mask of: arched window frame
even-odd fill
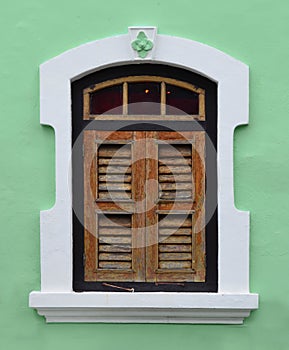
[[[52,209],[41,212],[41,291],[30,292],[30,306],[37,309],[39,314],[45,316],[48,322],[154,322],[197,323],[242,323],[252,310],[258,308],[258,295],[249,292],[249,213],[236,209],[234,203],[233,172],[233,138],[235,128],[240,125],[248,124],[248,95],[249,75],[247,66],[227,55],[211,47],[190,40],[163,35],[156,35],[156,27],[131,27],[128,34],[95,41],[65,52],[41,65],[40,74],[41,124],[53,127],[55,131],[56,147],[56,203]],[[107,67],[131,63],[147,62],[171,65],[187,69],[207,77],[218,83],[218,153],[217,157],[218,177],[218,293],[149,293],[97,292],[75,293],[72,288],[72,224],[71,171],[71,82],[90,73]],[[142,30],[154,45],[145,58],[138,57],[137,53],[130,44],[136,37]]]

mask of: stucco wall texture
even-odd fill
[[[282,0],[205,1],[187,0],[148,0],[144,2],[110,0],[103,2],[92,0],[77,1],[60,0],[15,0],[7,2],[1,1],[0,16],[0,108],[1,126],[0,148],[1,152],[0,191],[1,234],[0,253],[0,272],[1,280],[0,303],[0,349],[71,349],[87,348],[112,350],[136,349],[213,349],[220,350],[233,349],[289,349],[289,281],[288,277],[289,257],[289,207],[288,194],[289,164],[288,160],[289,140],[289,92],[288,88],[289,66],[289,2]],[[251,211],[251,249],[250,253],[251,291],[260,293],[260,309],[252,313],[242,326],[214,325],[48,324],[33,310],[28,308],[28,292],[40,289],[39,224],[39,211],[51,207],[54,202],[55,185],[54,178],[54,134],[52,129],[39,125],[39,64],[69,49],[86,42],[127,32],[127,27],[134,25],[156,25],[159,33],[189,38],[213,46],[242,61],[250,66],[250,125],[237,128],[235,135],[235,185],[236,207]]]

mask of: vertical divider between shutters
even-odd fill
[[[96,192],[96,176],[97,172],[96,165],[97,161],[95,151],[95,131],[85,131],[83,136],[84,158],[84,244],[85,262],[84,266],[85,278],[84,276],[85,281],[93,281],[95,278],[95,274],[94,272],[96,264],[96,251],[97,247],[96,226],[96,217],[94,204]]]
[[[146,215],[145,196],[146,192],[145,187],[146,152],[145,137],[145,132],[134,132],[134,138],[132,146],[132,190],[133,199],[135,202],[135,211],[132,217],[132,266],[134,273],[134,281],[145,281],[145,213]]]
[[[158,184],[158,147],[156,140],[158,136],[158,132],[147,132],[146,151],[146,211],[147,209],[146,216],[146,282],[155,282],[157,274],[156,273],[158,266],[158,215],[156,210],[156,206],[158,198],[159,191]]]

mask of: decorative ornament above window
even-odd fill
[[[139,57],[144,58],[145,58],[150,50],[152,50],[153,46],[153,42],[149,40],[145,33],[142,31],[141,30],[137,36],[137,39],[132,42],[132,48],[138,52]]]

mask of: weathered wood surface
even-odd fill
[[[192,239],[191,235],[189,236],[177,236],[171,235],[173,236],[165,237],[164,236],[164,240],[161,240],[161,243],[164,244],[188,244],[192,243]],[[160,238],[162,238],[161,236]]]
[[[109,227],[116,227],[121,228],[122,226],[125,227],[131,227],[131,217],[128,215],[106,215],[108,216],[103,215],[99,215],[99,226],[102,227],[102,226]]]
[[[111,167],[115,165],[120,166],[130,167],[131,161],[129,158],[100,158],[98,162],[99,165],[105,165],[109,166],[108,169],[109,171],[109,167]]]
[[[129,166],[114,166],[108,165],[110,166],[99,166],[98,169],[98,173],[101,174],[119,174],[123,175],[126,174],[130,174],[131,172],[131,167]]]
[[[118,269],[122,270],[127,269],[131,269],[132,265],[131,262],[117,261],[100,261],[99,263],[99,267],[105,269]],[[108,271],[111,273],[106,274],[108,280],[110,280],[112,275],[114,274],[113,271]],[[123,275],[123,279],[125,279],[126,275]],[[117,277],[120,278],[120,276]],[[117,278],[116,275],[115,277]],[[105,278],[104,279],[105,281]]]
[[[105,244],[99,244],[99,252],[107,252],[118,253],[116,252],[125,253],[131,253],[132,251],[132,249],[130,245],[118,244],[120,245],[114,244],[115,245]]]
[[[123,199],[130,200],[131,198],[131,194],[130,192],[120,191],[102,191],[98,193],[98,197],[101,201],[101,199],[106,200],[110,199],[113,200]]]
[[[191,157],[191,149],[190,145],[169,145],[164,145],[160,144],[159,147],[159,158],[168,157]]]
[[[160,165],[159,168],[159,174],[191,174],[191,168],[186,166],[186,167],[179,166],[175,166],[171,165],[170,166]]]
[[[146,185],[146,132],[136,132],[134,135],[134,142],[132,146],[132,187],[132,197],[135,203],[135,213],[132,218],[132,229],[133,233],[132,238],[133,254],[132,267],[134,271],[134,275],[135,281],[144,281],[146,277],[145,274],[145,267],[146,263],[145,259],[146,233],[146,217],[145,219],[146,205],[145,201]]]
[[[131,253],[115,252],[117,253],[99,253],[99,261],[131,261],[132,259]]]
[[[178,215],[170,214],[172,215],[168,215],[163,218],[162,217],[160,222],[159,220],[159,226],[160,228],[165,227],[191,227],[192,225],[192,221],[190,217],[187,217],[182,215]]]
[[[157,139],[158,133],[156,132],[147,132],[146,135],[147,139],[146,146],[146,155],[147,159],[146,168],[146,180],[154,180],[148,182],[149,186],[146,187],[146,207],[150,209],[146,213],[146,281],[152,282],[156,281],[156,271],[158,267],[158,247],[157,243],[158,239],[158,229],[157,225],[158,221],[158,217],[156,211],[156,204],[158,197],[158,181],[157,183],[158,175],[158,149],[157,145],[155,141]]]
[[[97,250],[96,227],[97,226],[93,203],[97,195],[97,182],[96,175],[97,169],[96,154],[97,150],[94,142],[95,136],[95,131],[85,131],[83,135],[84,161],[84,231],[84,252],[85,256],[84,277],[85,281],[93,281],[95,277],[94,273],[97,263]]]
[[[159,251],[160,253],[171,252],[190,252],[192,251],[192,247],[190,245],[182,244],[160,244],[159,247]],[[166,260],[161,258],[160,256],[160,260]],[[191,255],[190,253],[190,257],[191,259]]]
[[[131,156],[131,152],[130,145],[118,146],[120,145],[112,144],[114,145],[108,144],[103,144],[99,146],[98,155],[98,157],[108,158],[112,157],[123,158],[130,158]]]
[[[179,261],[186,260],[190,261],[192,257],[191,253],[181,252],[164,252],[166,253],[160,252],[159,255],[159,260],[162,261]]]
[[[122,245],[123,244],[131,244],[132,240],[131,236],[102,236],[102,238],[100,237],[99,241],[103,243],[110,244]]]
[[[90,208],[85,216],[91,211],[93,227],[93,238],[89,238],[85,232],[85,251],[89,256],[85,268],[87,280],[110,281],[145,281],[154,282],[205,281],[205,231],[203,226],[205,215],[204,199],[205,191],[204,149],[205,141],[204,136],[196,132],[116,132],[109,136],[113,145],[97,143],[95,139],[104,140],[108,132],[93,131],[85,142],[90,142],[92,154],[99,146],[98,158],[86,171],[92,181],[86,188],[95,193],[92,203],[86,203]],[[131,142],[119,152],[122,147],[118,143],[118,138],[122,142]],[[161,139],[173,145],[169,147],[155,141]],[[106,216],[96,213],[95,210],[106,212]],[[192,214],[183,216],[183,212]],[[182,157],[174,158],[181,153]],[[98,189],[98,200],[95,200]],[[193,140],[190,145],[187,140]],[[180,144],[174,142],[186,142]]]
[[[99,182],[121,182],[130,183],[132,179],[133,178],[129,175],[100,175],[98,176]]]
[[[132,230],[130,228],[124,227],[99,227],[99,236],[117,236],[122,235],[120,236],[126,235],[130,235],[132,234]]]
[[[183,190],[191,190],[192,186],[191,182],[179,182],[175,183],[160,183],[160,188],[162,191]]]
[[[160,198],[163,199],[177,199],[175,200],[181,199],[185,199],[192,198],[192,194],[191,191],[178,190],[177,192],[175,191],[162,191],[160,194]]]
[[[188,166],[192,164],[192,162],[191,158],[183,158],[165,157],[167,158],[163,157],[159,160],[161,166],[167,165],[180,166],[178,165],[184,166]]]
[[[193,266],[192,265],[191,261],[160,261],[159,266],[160,269],[189,269]],[[175,274],[171,276],[171,281],[175,281],[175,277],[177,277],[177,271],[175,271]]]
[[[164,229],[160,228],[159,230],[159,234],[162,238],[162,236],[181,235],[191,235],[192,233],[192,229],[190,228],[179,228],[175,229],[167,228]]]
[[[132,187],[131,184],[119,183],[102,183],[100,182],[98,187],[99,191],[131,191]]]
[[[192,175],[190,174],[179,174],[175,173],[172,175],[160,175],[161,173],[159,169],[159,182],[191,182],[192,180]]]

